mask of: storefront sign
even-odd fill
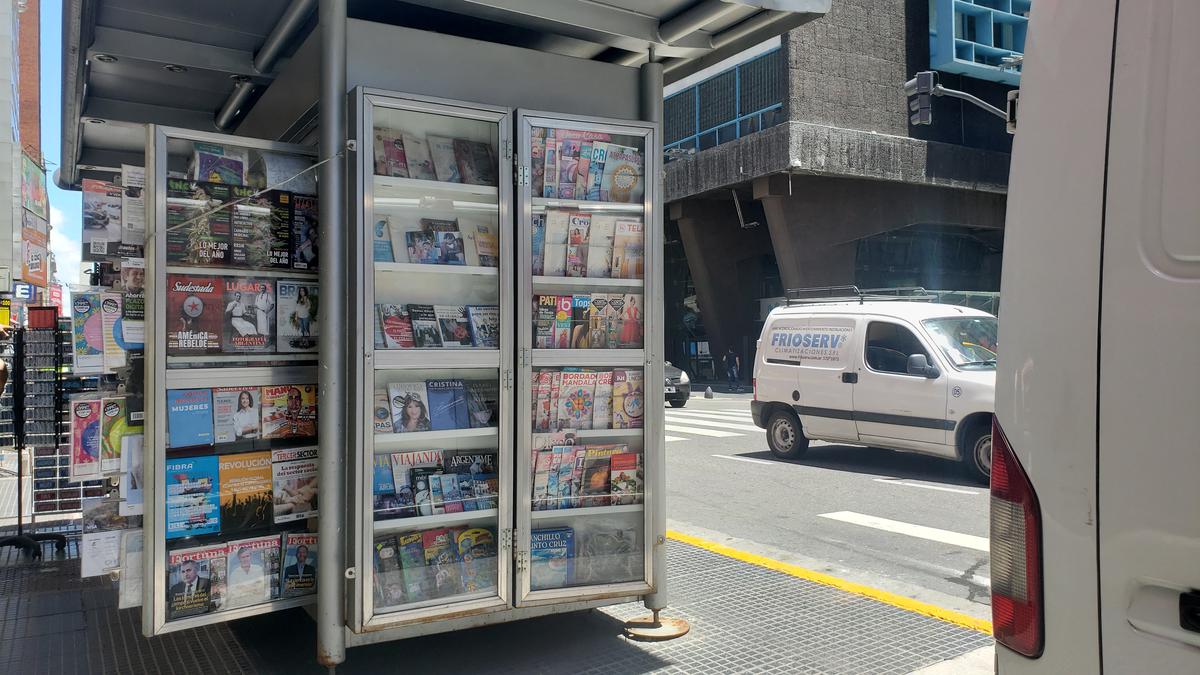
[[[21,241],[22,261],[19,278],[24,281],[39,286],[45,286],[48,282],[48,223],[30,211],[22,211]]]

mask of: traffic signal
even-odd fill
[[[904,91],[909,100],[909,107],[912,112],[910,119],[911,125],[932,125],[932,96],[937,86],[937,74],[933,71],[923,71],[917,73],[915,77],[907,81],[904,85]]]

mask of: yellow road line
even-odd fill
[[[889,592],[841,579],[833,576],[756,554],[743,551],[718,543],[675,531],[667,531],[668,538],[743,562],[780,572],[802,579],[868,598],[908,611],[923,615],[986,634],[992,635],[992,622]]]

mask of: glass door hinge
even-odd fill
[[[510,528],[506,528],[501,531],[501,548],[505,550],[511,549],[513,538],[513,530]]]
[[[503,388],[508,389],[512,389],[513,385],[512,371],[508,369],[503,371],[502,380],[502,384]]]
[[[527,166],[519,166],[517,169],[517,186],[527,186],[531,184],[530,179],[530,168]]]
[[[516,571],[524,571],[528,570],[529,562],[529,551],[516,551]]]

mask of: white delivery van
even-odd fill
[[[991,507],[992,601],[998,672],[1004,675],[1079,673],[1200,673],[1200,347],[1200,56],[1200,3],[1195,0],[1058,0],[1032,3],[1010,174],[1001,292],[1005,314],[1000,337]]]
[[[789,290],[788,304],[770,312],[759,338],[754,366],[754,397],[751,407],[755,423],[766,430],[770,451],[780,458],[798,458],[806,452],[810,440],[853,443],[960,460],[969,475],[985,483],[990,473],[996,354],[996,317],[976,309],[930,302],[919,288],[911,295],[892,296],[875,294],[852,287]],[[842,298],[801,299],[808,291],[847,291],[852,295]]]

